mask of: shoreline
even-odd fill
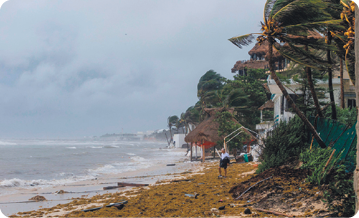
[[[125,208],[131,211],[134,209],[133,204],[137,207],[139,206],[147,208],[146,210],[152,210],[154,206],[152,201],[161,200],[159,190],[166,189],[176,189],[171,191],[184,193],[182,189],[191,189],[191,185],[195,185],[190,181],[176,182],[170,182],[174,180],[197,179],[202,182],[198,184],[205,184],[204,177],[211,177],[215,176],[215,182],[219,182],[223,185],[227,183],[225,180],[219,179],[214,174],[218,174],[218,160],[207,159],[205,163],[197,162],[192,162],[191,167],[187,164],[189,171],[188,170],[168,175],[158,175],[153,177],[158,177],[157,181],[146,187],[131,187],[125,190],[118,189],[113,192],[103,193],[91,196],[75,199],[69,203],[60,205],[46,209],[40,209],[11,216],[14,217],[33,217],[37,216],[46,217],[77,217],[85,215],[91,217],[115,217],[119,215],[108,214],[106,210],[117,211],[117,208],[107,208],[94,212],[81,212],[81,210],[90,208],[99,207],[124,200],[128,200],[129,203],[125,205],[124,209],[120,210],[117,212],[124,212]],[[240,174],[242,179],[246,179],[252,176],[254,172],[253,167],[253,163],[248,163],[244,164],[238,164],[230,169],[231,177],[233,178]],[[224,202],[229,201],[230,195],[226,189],[214,197],[216,202],[221,198],[223,198]],[[148,196],[146,192],[154,193],[154,196],[150,197],[149,202],[139,204],[135,202],[139,198],[141,203],[144,196]],[[125,214],[124,217],[142,216],[158,216],[158,214],[152,214],[152,212],[146,214],[141,212],[139,214],[136,210],[137,215],[131,214]],[[204,191],[207,191],[208,187],[202,186],[206,190],[199,191],[201,196],[205,196]],[[178,210],[181,206],[175,204],[174,207]],[[163,216],[170,216],[174,214],[167,213]],[[223,193],[227,197],[220,197]],[[191,198],[185,197],[187,202]],[[169,200],[171,203],[175,203],[176,201]],[[199,197],[198,202],[200,202],[202,197]],[[163,203],[168,204],[163,202],[157,204],[157,206]],[[83,213],[85,214],[78,215],[78,213]],[[174,188],[178,186],[182,188]],[[215,173],[212,172],[214,169]]]
[[[166,163],[160,164],[156,164],[149,168],[139,169],[118,174],[104,174],[95,179],[79,181],[67,184],[48,187],[27,189],[28,188],[16,188],[17,192],[18,193],[0,196],[0,208],[3,214],[7,216],[13,215],[22,212],[36,210],[43,208],[48,208],[53,207],[59,204],[65,204],[71,202],[75,198],[87,197],[88,198],[96,195],[109,193],[122,192],[129,190],[132,187],[126,187],[109,190],[103,190],[103,187],[117,185],[117,182],[128,182],[152,184],[169,177],[194,168],[197,162],[187,162],[190,157],[180,156],[171,162],[177,164],[174,166],[166,166]],[[32,202],[27,202],[28,200],[36,195],[40,195],[45,197],[48,201]],[[178,152],[185,153],[185,149],[173,149],[173,151]],[[54,192],[62,190],[70,193],[58,194]],[[16,203],[18,202],[24,202],[22,203]]]

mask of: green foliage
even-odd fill
[[[230,106],[235,108],[236,112],[236,118],[241,124],[250,129],[254,129],[256,124],[260,123],[260,111],[257,109],[267,101],[267,91],[263,86],[264,80],[268,75],[265,74],[265,70],[261,69],[247,69],[247,76],[234,75],[234,80],[227,81],[227,83],[224,87],[224,89],[233,90],[237,90],[237,95],[243,98],[236,98],[236,100],[231,102]]]
[[[201,77],[197,86],[197,94],[199,98],[205,93],[209,91],[218,90],[220,90],[223,86],[223,77],[219,74],[212,70],[209,70]]]
[[[356,108],[345,108],[343,109],[338,106],[336,106],[337,116],[337,121],[338,121],[349,126],[353,126],[356,123],[357,119],[357,112]],[[331,115],[332,111],[330,110],[326,110],[324,114],[325,117],[330,118],[331,118]]]
[[[352,217],[355,213],[355,194],[353,186],[353,174],[351,173],[349,174],[345,172],[345,165],[341,165],[335,168],[335,174],[334,179],[330,181],[329,185],[328,190],[324,192],[324,198],[323,202],[327,203],[328,210],[335,213],[334,217]]]
[[[342,153],[340,153],[337,157],[333,156],[331,160],[325,169],[324,168],[331,155],[333,150],[329,147],[325,149],[323,149],[319,147],[316,148],[308,149],[302,153],[300,155],[300,159],[303,163],[303,164],[300,169],[310,169],[312,173],[309,177],[308,175],[307,181],[315,185],[320,185],[326,182],[328,174],[331,170],[333,167],[337,165],[340,159]]]
[[[230,112],[226,111],[224,112],[217,112],[215,121],[219,123],[218,134],[219,136],[223,136],[224,137],[241,127],[241,125],[237,123],[236,123],[232,120],[234,117]],[[229,150],[236,149],[242,149],[243,145],[243,141],[244,143],[248,138],[249,137],[245,132],[241,132],[240,134],[235,137],[229,142],[227,144]],[[222,146],[223,142],[224,141],[220,141],[216,143]],[[226,140],[228,140],[237,134],[235,133]]]
[[[273,131],[271,136],[267,137],[264,141],[264,145],[262,149],[262,154],[260,158],[262,163],[258,167],[256,173],[260,173],[270,168],[279,166],[285,164],[287,160],[291,157],[299,156],[302,151],[309,146],[307,142],[308,140],[306,132],[303,123],[300,118],[296,116],[291,121],[287,123],[283,122]]]

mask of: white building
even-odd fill
[[[174,134],[173,139],[173,140],[175,143],[175,147],[178,148],[182,148],[182,145],[186,144],[187,146],[187,144],[184,139],[186,135],[184,134]]]

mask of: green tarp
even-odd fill
[[[318,133],[327,146],[331,147],[332,149],[336,149],[335,155],[337,155],[343,151],[343,156],[342,154],[341,160],[345,159],[344,160],[348,167],[348,171],[352,170],[348,165],[354,165],[352,157],[348,157],[348,153],[356,148],[356,138],[357,140],[356,133],[355,124],[350,127],[331,119],[325,118],[321,118],[317,117],[317,124],[316,128]],[[310,117],[309,121],[314,125],[315,117]],[[313,147],[317,147],[318,145],[317,141],[314,139],[313,143]],[[312,139],[312,135],[311,134],[310,140]]]

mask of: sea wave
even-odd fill
[[[0,145],[17,145],[17,143],[12,142],[0,141]]]
[[[95,178],[94,177],[90,175],[86,176],[73,176],[66,178],[62,179],[44,180],[46,179],[30,180],[26,180],[15,178],[2,180],[0,183],[0,187],[2,188],[17,187],[30,188],[36,186],[49,186],[62,185],[75,182],[77,181],[81,181],[91,179]]]
[[[131,153],[125,153],[128,155],[133,156],[137,154]]]
[[[119,146],[113,145],[107,145],[103,146],[103,148],[119,148]]]
[[[68,149],[78,149],[75,147],[65,147]]]

